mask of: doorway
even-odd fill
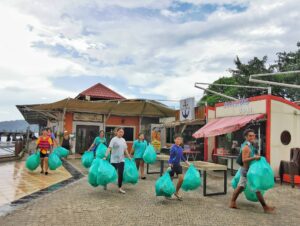
[[[90,146],[93,142],[96,136],[98,136],[99,130],[99,126],[83,125],[77,125],[76,128],[76,147],[75,149],[76,153],[83,154]]]

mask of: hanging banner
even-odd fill
[[[191,97],[193,98],[189,98],[181,100],[180,101],[180,121],[187,120],[191,120],[195,119],[195,113],[194,109],[195,103],[195,98]]]

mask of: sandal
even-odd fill
[[[48,172],[45,172],[45,175],[48,175]]]

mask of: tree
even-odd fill
[[[238,56],[234,59],[235,69],[228,69],[232,76],[228,77],[222,77],[212,83],[215,84],[229,84],[234,85],[259,86],[263,86],[267,87],[266,85],[254,83],[250,83],[249,80],[250,75],[254,74],[269,73],[281,71],[300,70],[300,42],[296,43],[298,48],[295,52],[289,52],[277,53],[277,59],[273,65],[268,66],[267,63],[268,58],[265,56],[261,59],[255,57],[246,63],[247,64],[242,63]],[[223,87],[210,85],[208,89],[225,94],[226,95],[234,97],[238,99],[261,95],[267,92],[262,90],[257,89],[253,89],[230,87]],[[278,96],[294,101],[300,99],[300,94],[299,90],[283,87],[276,86],[272,86],[272,94]],[[269,81],[273,81],[285,83],[296,84],[300,84],[300,77],[299,73],[294,75],[289,75],[267,76],[261,78]],[[228,101],[228,99],[205,91],[205,94],[200,101],[203,102],[207,102],[209,106],[214,106],[216,102],[221,102]]]

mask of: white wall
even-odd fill
[[[272,100],[271,103],[271,142],[270,161],[271,165],[274,170],[276,175],[278,175],[279,164],[281,160],[290,160],[290,149],[294,147],[300,147],[300,111],[292,106],[286,104],[278,101]],[[284,130],[290,131],[291,137],[291,141],[289,145],[283,145],[280,138],[281,134]]]

